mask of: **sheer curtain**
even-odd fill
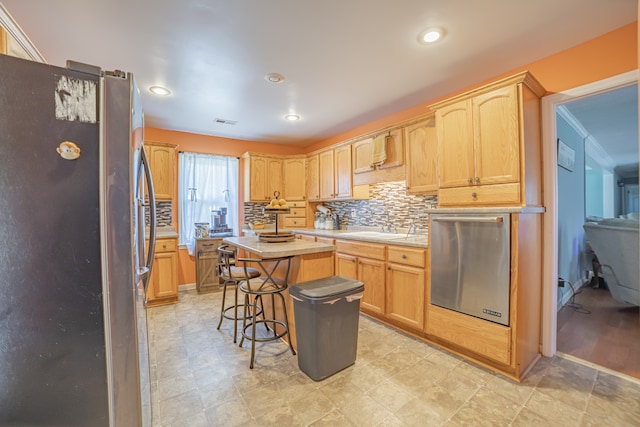
[[[223,207],[227,207],[227,223],[237,236],[238,228],[238,202],[239,160],[235,157],[182,152],[179,155],[178,180],[179,216],[179,243],[187,246],[189,254],[193,255],[195,247],[195,230],[194,223],[199,222],[211,223],[211,210]]]

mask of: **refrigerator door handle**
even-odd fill
[[[148,250],[144,259],[146,259],[146,266],[138,266],[138,273],[143,282],[145,298],[145,304],[148,300],[148,287],[151,276],[156,242],[156,228],[157,224],[155,191],[154,190],[152,177],[148,161],[145,150],[141,147],[141,172],[144,171],[145,180],[148,192],[150,211],[150,230]],[[139,221],[140,226],[144,231],[144,223],[141,218]],[[141,197],[138,202],[143,204],[144,202],[143,198]]]

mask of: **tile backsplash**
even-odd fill
[[[322,203],[339,215],[341,228],[347,225],[376,227],[389,226],[399,228],[408,228],[412,221],[422,231],[426,231],[428,224],[428,216],[425,211],[430,208],[435,208],[437,204],[437,196],[414,196],[406,193],[406,181],[397,181],[370,185],[370,200],[331,201]],[[275,217],[271,215],[264,216],[262,209],[268,203],[250,202],[244,202],[244,222],[248,223],[258,220],[271,224],[275,222]],[[351,212],[355,209],[356,216],[352,216]],[[307,226],[313,228],[313,222]]]
[[[341,227],[346,225],[353,226],[385,227],[389,225],[396,228],[408,228],[412,222],[422,231],[428,228],[428,216],[425,211],[430,208],[435,208],[437,204],[437,196],[417,196],[406,194],[406,181],[398,181],[370,185],[370,200],[335,201],[322,203],[339,215]],[[356,216],[350,215],[354,208]]]
[[[156,202],[156,206],[157,224],[158,227],[166,226],[170,226],[172,222],[172,202]],[[145,224],[149,226],[150,219],[149,202],[145,200]]]

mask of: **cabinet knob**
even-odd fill
[[[407,257],[404,253],[402,256],[402,259],[407,259]]]
[[[304,201],[306,198],[306,196],[303,195],[302,198]]]
[[[360,260],[359,264],[362,265],[362,262]]]
[[[352,259],[352,263],[355,263],[356,262],[355,259]]]
[[[473,181],[471,177],[468,178],[468,183],[470,183],[470,185]]]
[[[477,194],[478,193],[474,192],[471,194],[473,199],[476,199],[477,198]]]
[[[480,178],[479,177],[475,177],[475,181],[476,183],[480,183]]]

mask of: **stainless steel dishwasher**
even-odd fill
[[[431,256],[431,287],[430,300],[431,304],[509,326],[510,278],[510,214],[431,214],[430,238]]]

